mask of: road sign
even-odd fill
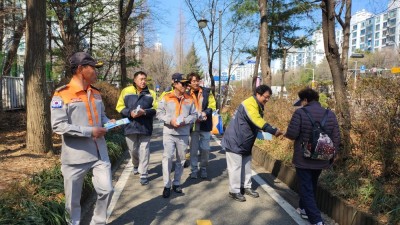
[[[228,80],[228,76],[221,76],[221,80],[222,82],[226,82]],[[219,81],[219,76],[214,76],[214,81]]]
[[[228,80],[228,76],[226,72],[225,74],[221,74],[221,81],[223,82],[227,82]],[[235,80],[235,76],[233,75],[231,75],[230,81],[234,81]],[[219,81],[219,76],[214,76],[214,81]]]
[[[361,65],[360,68],[360,73],[365,73],[366,67],[365,65]]]
[[[364,58],[364,54],[356,53],[353,54],[349,57],[354,58]]]
[[[400,73],[400,67],[394,67],[392,68],[391,69],[391,73]]]

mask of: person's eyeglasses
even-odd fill
[[[188,86],[188,83],[186,82],[176,82],[174,83],[179,83],[183,86]]]
[[[270,95],[266,96],[265,95],[261,95],[262,97],[266,99],[270,99]]]

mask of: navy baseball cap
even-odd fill
[[[304,100],[298,99],[294,102],[293,106],[301,106],[301,102]]]
[[[76,52],[70,57],[69,61],[71,66],[88,65],[98,68],[102,67],[103,66],[103,62],[99,62],[93,59],[88,53],[84,52]]]
[[[179,73],[174,73],[172,76],[173,83],[174,82],[187,83],[188,81],[189,80],[185,79],[183,74]]]

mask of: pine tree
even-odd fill
[[[185,62],[183,68],[183,73],[186,74],[193,72],[199,73],[200,76],[203,77],[203,71],[201,70],[200,59],[197,54],[196,51],[194,44],[193,42],[187,55],[186,56]]]

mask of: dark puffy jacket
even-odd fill
[[[311,135],[312,131],[312,125],[306,113],[299,107],[294,113],[288,126],[285,136],[290,139],[294,141],[294,150],[292,163],[298,168],[309,169],[325,169],[330,167],[330,161],[326,161],[318,160],[307,159],[303,157],[303,152],[301,147],[301,143],[308,141]],[[332,111],[330,111],[324,128],[332,140],[337,150],[339,150],[340,138],[340,132],[336,116]],[[326,108],[321,107],[320,102],[313,101],[304,106],[309,112],[312,116],[315,121],[321,122],[324,116]]]
[[[222,141],[222,146],[226,148],[226,150],[235,153],[245,155],[251,155],[253,145],[257,136],[258,131],[263,130],[272,134],[276,133],[277,129],[268,124],[263,118],[264,112],[264,107],[257,100],[255,96],[252,96],[242,102],[240,106],[239,106],[226,131],[224,134]]]
[[[132,122],[125,126],[124,131],[125,135],[132,134],[142,134],[146,135],[151,136],[153,129],[153,118],[156,113],[157,104],[156,99],[156,95],[154,91],[148,89],[148,86],[139,93],[134,86],[129,86],[124,88],[121,93],[117,103],[116,110],[121,113],[123,117],[128,118]],[[139,104],[140,108],[144,109],[147,114],[133,119],[130,115],[132,110],[136,109]]]
[[[216,102],[214,97],[212,93],[211,94],[211,89],[203,87],[200,87],[200,89],[197,97],[195,93],[192,89],[187,93],[195,100],[196,110],[199,112],[205,112],[207,118],[206,120],[199,123],[194,124],[194,126],[200,124],[200,127],[194,129],[200,129],[200,131],[204,131],[208,132],[212,130],[212,114],[213,110],[216,110]]]

